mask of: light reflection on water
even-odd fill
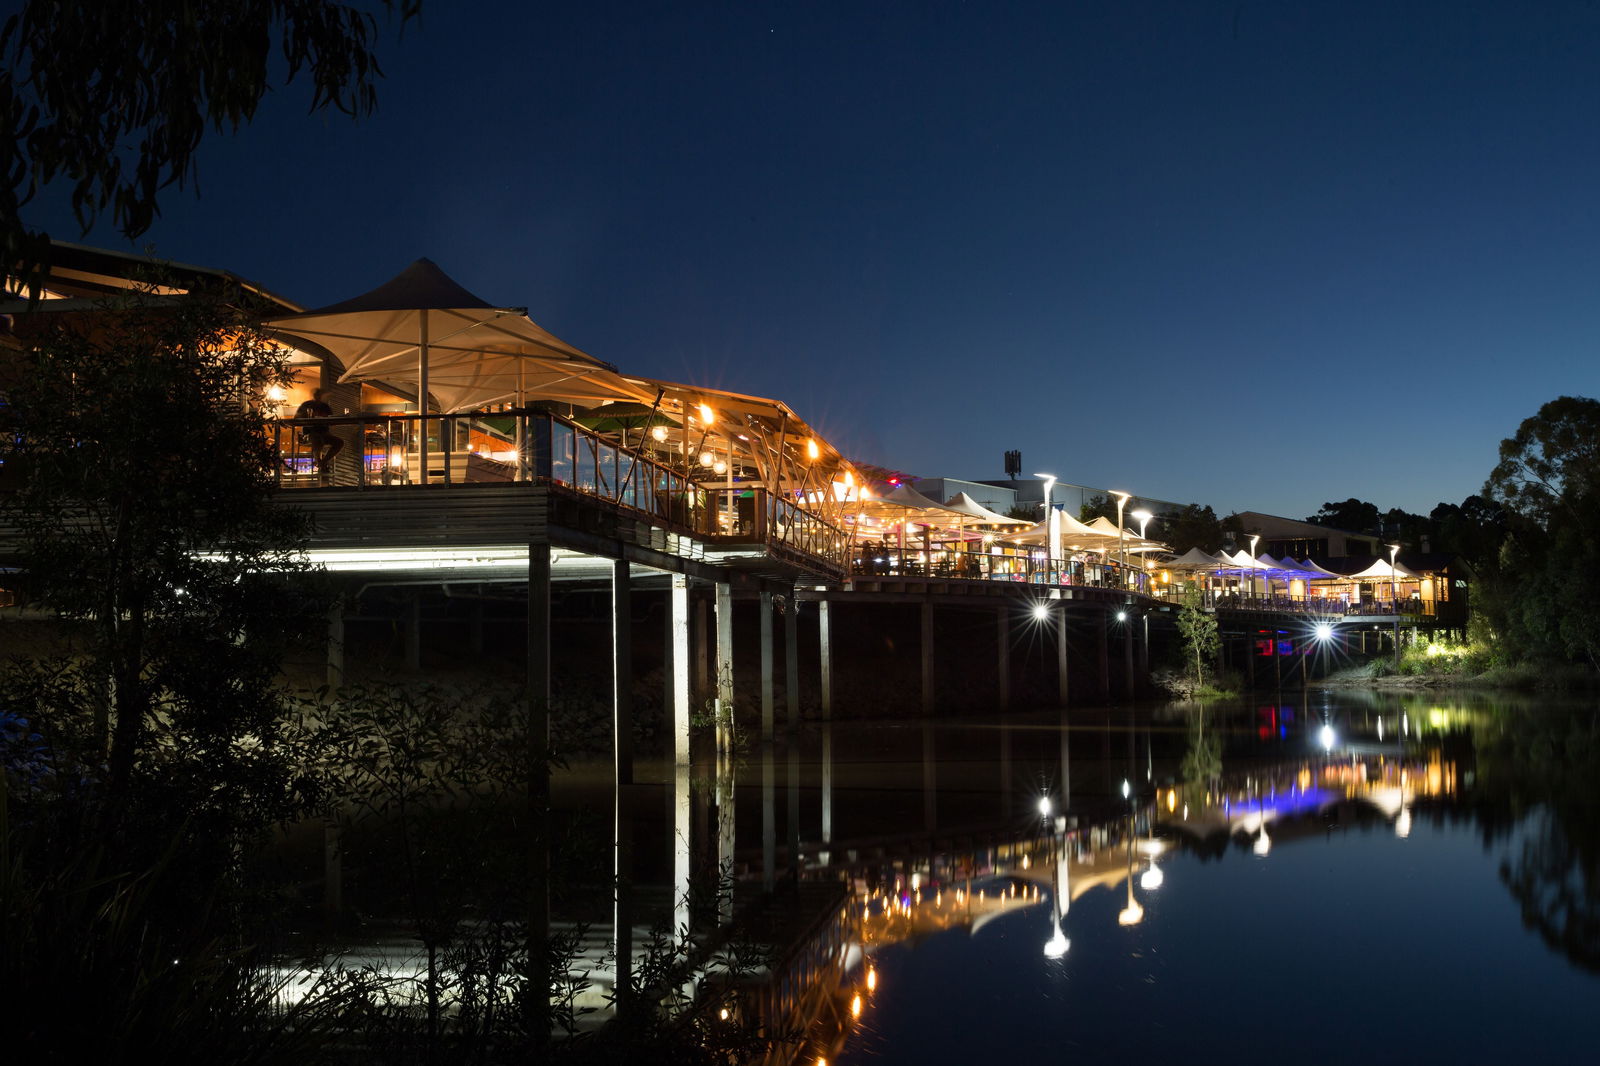
[[[1313,693],[1311,707],[1261,700],[1194,710],[1072,711],[1067,732],[1049,717],[929,729],[839,726],[833,733],[832,859],[853,877],[864,905],[864,939],[879,983],[834,1063],[985,1061],[997,1055],[1172,1054],[1200,1061],[1308,1060],[1574,1057],[1591,1042],[1590,1012],[1600,991],[1600,914],[1595,805],[1588,786],[1597,749],[1591,705]],[[1182,784],[1184,768],[1221,769],[1217,780]],[[1194,755],[1211,744],[1220,768]]]

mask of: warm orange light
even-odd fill
[[[715,412],[707,405],[701,402],[698,406],[700,420],[707,425],[712,425],[715,421]]]
[[[820,455],[820,449],[814,439],[808,439],[806,446],[809,459],[814,460],[818,459]]]
[[[851,1012],[852,1018],[859,1018],[862,1012],[863,1006],[862,997],[858,994],[853,997],[851,1004]]]
[[[869,967],[867,972],[866,983],[869,992],[875,991],[877,984],[877,976],[875,968]]]

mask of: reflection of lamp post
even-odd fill
[[[1129,818],[1128,847],[1127,891],[1127,904],[1117,917],[1120,925],[1134,925],[1143,919],[1143,908],[1135,899],[1133,893],[1133,844],[1134,832],[1132,812],[1130,808]]]
[[[1119,586],[1126,586],[1126,567],[1125,534],[1123,527],[1123,513],[1126,504],[1131,497],[1130,493],[1115,491],[1111,494],[1117,497],[1117,522],[1119,538]]]
[[[1065,936],[1061,926],[1061,920],[1065,915],[1069,900],[1065,850],[1058,851],[1058,840],[1050,821],[1051,807],[1050,800],[1046,797],[1040,800],[1039,808],[1050,840],[1050,858],[1052,865],[1052,935],[1045,945],[1043,951],[1046,958],[1055,959],[1063,957],[1070,947],[1070,942]]]
[[[1391,552],[1391,606],[1394,616],[1393,638],[1394,644],[1394,662],[1397,673],[1400,665],[1400,621],[1397,591],[1397,555],[1399,548],[1399,544],[1389,544],[1389,548]]]

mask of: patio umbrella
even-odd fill
[[[680,422],[656,408],[646,404],[628,401],[605,404],[590,410],[587,414],[573,419],[579,424],[600,433],[618,433],[639,429],[647,430],[656,427],[679,428]]]
[[[620,377],[613,367],[561,341],[528,318],[525,308],[493,306],[463,288],[425,257],[371,292],[316,310],[268,319],[263,325],[293,343],[299,339],[333,356],[343,369],[339,381],[396,380],[416,383],[418,412],[426,416],[431,396],[445,413],[516,400],[520,405],[531,395],[584,404],[613,400],[648,401],[654,397]],[[427,471],[428,435],[421,434],[422,470]]]

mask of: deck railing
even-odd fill
[[[625,445],[554,413],[532,410],[441,415],[389,414],[274,420],[266,423],[277,485],[284,489],[340,487],[368,490],[441,485],[548,484],[602,499],[709,542],[727,544],[756,543],[773,550],[798,552],[844,567],[848,554],[848,538],[837,526],[760,483],[702,476],[688,458],[654,441]]]
[[[1104,562],[1086,562],[1076,558],[1050,559],[1041,551],[1020,546],[938,545],[931,548],[857,542],[850,555],[851,573],[858,578],[893,577],[1019,582],[1066,587],[1088,587],[1126,590],[1173,603],[1182,601],[1183,589],[1154,580],[1150,571],[1132,565],[1122,568],[1115,559]],[[1202,589],[1199,603],[1204,609],[1247,610],[1327,616],[1391,616],[1397,612],[1392,600],[1339,596],[1250,595],[1234,589]],[[1434,618],[1449,614],[1450,603],[1423,599],[1401,599],[1398,614]]]

